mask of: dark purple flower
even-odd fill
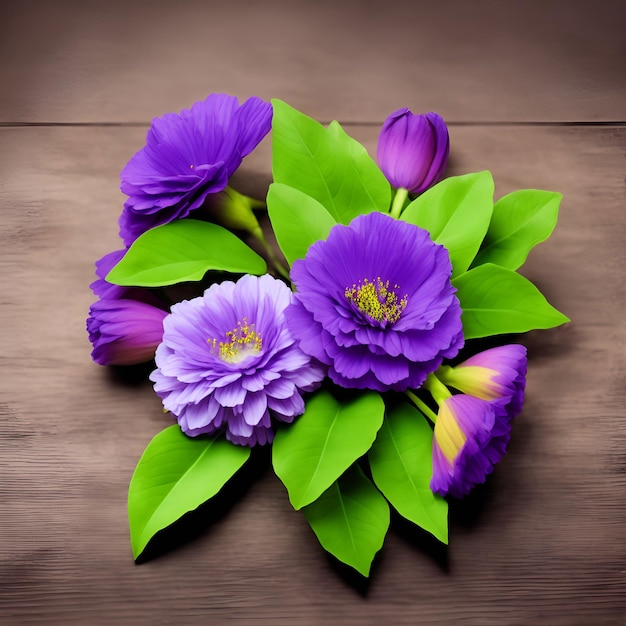
[[[445,384],[462,392],[493,403],[496,413],[510,419],[518,415],[522,407],[526,382],[527,360],[527,350],[523,345],[512,344],[497,347],[478,353],[455,367],[444,366],[437,373],[437,377]]]
[[[96,271],[95,272],[98,278],[89,285],[95,295],[102,298],[118,299],[123,298],[130,288],[116,285],[107,282],[105,278],[110,271],[124,256],[126,249],[122,249],[108,253],[99,260],[95,262]]]
[[[403,108],[391,114],[385,121],[379,136],[377,150],[377,161],[385,176],[394,187],[407,189],[411,193],[421,193],[439,181],[446,167],[450,147],[448,130],[441,116],[433,112],[421,115],[415,115],[407,108]]]
[[[132,365],[146,362],[153,358],[163,333],[163,320],[168,313],[161,309],[146,303],[128,299],[102,298],[90,306],[89,315],[86,325],[93,348],[91,355],[93,360],[100,365]]]
[[[134,155],[121,172],[121,189],[128,197],[119,221],[121,237],[127,247],[141,234],[153,227],[184,217],[202,205],[208,195],[222,191],[244,157],[252,151],[270,130],[272,114],[271,105],[258,98],[250,98],[240,105],[236,97],[223,94],[211,94],[203,101],[197,102],[189,109],[182,110],[180,114],[169,113],[153,120],[146,138],[146,145]]]
[[[156,306],[161,308],[161,304],[158,298],[154,295],[152,291],[146,288],[121,286],[110,283],[105,280],[106,277],[111,270],[124,256],[126,249],[109,252],[95,263],[97,279],[90,284],[93,293],[100,298],[109,300],[118,299],[126,299],[135,300]]]
[[[292,293],[284,283],[268,275],[260,277],[245,275],[236,283],[228,281],[212,285],[203,296],[176,304],[164,322],[163,340],[156,353],[157,369],[150,376],[156,392],[162,399],[164,408],[172,413],[185,433],[194,436],[226,428],[226,437],[234,443],[251,446],[270,442],[273,438],[271,417],[283,422],[290,422],[305,410],[301,393],[315,389],[323,377],[322,367],[311,363],[310,357],[301,351],[285,322],[284,311],[292,300]]]
[[[468,395],[460,394],[448,397],[440,406],[434,429],[433,446],[433,474],[430,485],[433,492],[444,496],[449,494],[457,498],[463,497],[477,484],[482,484],[505,453],[511,427],[510,420],[498,418],[492,403]]]
[[[451,265],[447,250],[431,240],[427,231],[384,214],[375,212],[355,218],[349,226],[337,225],[333,227],[327,240],[314,243],[309,249],[305,258],[294,263],[290,276],[297,287],[294,303],[286,311],[289,328],[299,340],[301,349],[329,367],[329,378],[342,387],[400,391],[419,387],[429,373],[437,369],[444,358],[452,358],[463,345],[460,305],[450,281]]]

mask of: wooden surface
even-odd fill
[[[624,285],[626,135],[625,2],[491,1],[426,3],[358,1],[116,2],[23,0],[0,7],[0,624],[459,624],[476,626],[626,624],[626,441]],[[150,117],[185,107],[212,91],[282,98],[320,120],[340,119],[373,155],[380,122],[399,106],[438,111],[450,122],[452,153],[448,175],[488,169],[494,173],[497,197],[520,187],[558,190],[565,196],[555,236],[532,252],[524,271],[573,322],[563,328],[523,336],[530,354],[527,401],[514,427],[509,453],[486,485],[451,508],[451,541],[445,551],[395,521],[368,585],[356,581],[327,559],[301,514],[291,511],[284,489],[267,468],[235,504],[198,534],[207,517],[180,530],[196,538],[140,566],[132,561],[126,515],[126,489],[137,459],[152,436],[169,423],[148,383],[93,365],[85,328],[94,260],[118,246],[116,221],[124,199],[118,189],[120,168],[142,144]],[[270,180],[269,142],[245,161],[236,181],[244,191],[261,194]]]

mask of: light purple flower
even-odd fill
[[[460,394],[448,397],[440,406],[434,429],[433,446],[433,473],[430,485],[432,491],[443,496],[450,495],[460,498],[467,494],[476,484],[483,483],[488,475],[506,452],[506,445],[510,435],[511,421],[497,416],[492,403],[468,395]]]
[[[527,361],[527,350],[523,345],[512,344],[497,347],[478,353],[455,367],[444,366],[437,373],[437,377],[445,384],[462,392],[493,403],[496,413],[510,419],[516,416],[521,410],[523,402],[526,381]]]
[[[234,443],[251,446],[271,442],[273,438],[272,417],[281,422],[290,422],[305,410],[301,393],[315,389],[323,378],[322,367],[312,363],[310,357],[300,350],[285,322],[284,312],[292,300],[292,293],[284,283],[268,275],[260,277],[245,275],[235,283],[230,281],[212,285],[203,296],[176,304],[164,322],[163,340],[156,353],[157,368],[150,376],[156,392],[162,399],[164,408],[172,413],[185,433],[192,436],[225,429],[227,438]]]
[[[302,350],[327,366],[330,378],[338,385],[350,388],[370,388],[378,391],[416,389],[423,383],[427,375],[438,368],[444,358],[453,358],[463,344],[460,305],[450,281],[451,266],[447,250],[431,240],[427,231],[384,214],[376,212],[356,217],[349,226],[337,225],[333,227],[327,240],[314,243],[309,249],[305,258],[294,263],[290,276],[297,288],[294,303],[286,311],[289,328],[299,340]]]
[[[86,323],[89,339],[93,346],[91,355],[93,360],[100,365],[133,365],[146,362],[152,359],[161,340],[163,332],[163,320],[168,313],[161,309],[146,303],[128,299],[102,298],[90,306],[89,315]]]
[[[240,105],[236,97],[224,94],[211,94],[203,101],[197,102],[189,109],[182,110],[180,114],[169,113],[153,120],[146,138],[146,145],[133,156],[121,172],[121,189],[128,197],[119,221],[121,237],[127,247],[141,234],[155,226],[185,217],[203,204],[208,195],[222,191],[244,157],[252,151],[270,130],[272,114],[271,105],[258,98],[250,98]]]
[[[450,147],[448,130],[441,116],[433,112],[421,115],[415,115],[406,107],[394,112],[385,120],[379,136],[377,150],[377,160],[381,169],[391,184],[397,188],[404,188],[413,193],[421,193],[439,181],[446,167]]]

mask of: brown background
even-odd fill
[[[111,2],[26,0],[1,4],[0,18],[0,624],[459,624],[480,626],[518,624],[624,624],[626,611],[626,475],[624,265],[626,141],[625,2],[519,1],[398,2],[348,1]],[[281,98],[322,122],[337,118],[374,154],[379,125],[387,114],[402,106],[441,113],[450,125],[452,152],[448,175],[490,169],[495,176],[497,197],[518,188],[543,188],[564,193],[559,225],[551,240],[535,249],[523,271],[574,321],[565,327],[521,337],[530,353],[527,402],[515,426],[509,452],[487,484],[451,510],[451,541],[447,552],[396,521],[367,585],[355,580],[325,556],[301,514],[291,511],[283,488],[267,469],[230,510],[211,524],[209,511],[179,531],[196,538],[168,552],[172,536],[161,542],[162,556],[137,567],[131,556],[126,516],[126,489],[136,462],[151,436],[170,423],[148,383],[91,364],[84,320],[93,297],[88,288],[95,259],[118,246],[116,221],[122,206],[118,172],[143,142],[150,118],[191,105],[213,91]],[[243,190],[261,195],[270,180],[269,142],[245,161],[236,181]]]

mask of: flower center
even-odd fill
[[[258,354],[262,348],[262,337],[255,331],[254,324],[248,324],[245,316],[233,330],[226,332],[225,336],[225,340],[218,343],[217,339],[209,339],[208,341],[211,346],[211,350],[218,355],[221,360],[230,363],[239,363],[251,356]]]
[[[373,282],[366,278],[346,288],[344,294],[347,300],[354,304],[359,310],[372,320],[384,325],[396,323],[407,305],[408,298],[406,294],[400,299],[395,291],[401,288],[395,283],[392,289],[388,280],[384,281],[378,276]]]

